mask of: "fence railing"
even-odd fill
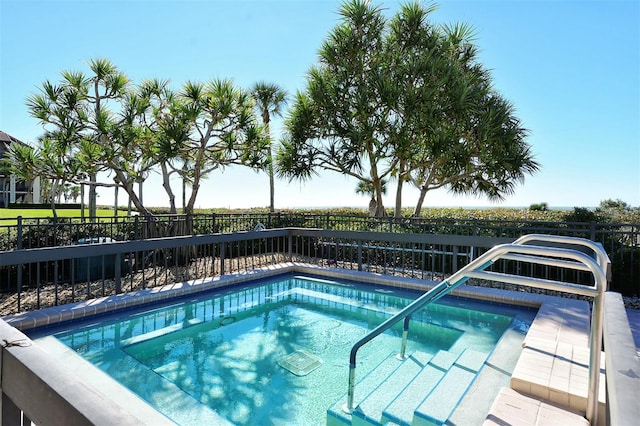
[[[79,239],[93,237],[107,237],[117,240],[129,240],[150,238],[149,230],[154,228],[148,224],[155,224],[165,232],[189,231],[188,234],[226,233],[253,230],[259,223],[267,228],[298,227],[358,231],[420,233],[515,238],[538,231],[551,235],[559,234],[589,239],[598,242],[607,236],[616,236],[624,244],[636,247],[640,245],[640,223],[557,222],[543,221],[440,218],[413,218],[373,217],[354,215],[303,213],[219,213],[187,215],[122,216],[89,218],[85,217],[67,218],[0,218],[0,247],[4,250],[59,245],[70,245]],[[178,224],[188,224],[184,228]]]
[[[301,213],[263,213],[229,214],[212,213],[189,216],[179,215],[161,215],[150,217],[135,216],[98,218],[61,218],[56,221],[49,219],[0,219],[0,251],[70,245],[96,237],[107,238],[117,241],[128,241],[170,236],[226,233],[254,230],[257,226],[269,229],[291,227],[349,231],[415,234],[437,234],[453,236],[482,236],[515,240],[525,234],[542,234],[568,236],[589,239],[602,245],[612,261],[613,266],[611,288],[627,296],[640,295],[640,223],[556,222],[472,219],[380,218],[352,215]],[[0,292],[10,290],[5,283],[0,282]]]
[[[169,237],[143,240],[105,242],[101,239],[95,239],[86,244],[38,249],[24,249],[0,252],[0,282],[5,290],[0,301],[0,315],[38,309],[183,281],[219,276],[232,272],[249,270],[290,261],[368,271],[389,275],[413,277],[438,281],[453,273],[497,244],[508,243],[513,239],[494,237],[328,230],[297,228],[286,228],[223,234]],[[551,267],[533,267],[517,261],[505,260],[494,264],[495,270],[570,282],[589,282],[588,274]]]

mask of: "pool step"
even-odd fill
[[[416,406],[423,400],[425,396],[432,391],[445,375],[444,371],[429,364],[421,371],[393,401],[384,409],[381,419],[382,424],[388,423],[403,424],[411,424]]]
[[[367,394],[374,390],[382,382],[401,366],[403,362],[397,358],[395,353],[391,353],[383,359],[383,361],[360,381],[356,383],[356,389],[360,395]],[[328,409],[327,414],[327,426],[352,425],[352,415],[344,410],[347,403],[347,395],[345,394],[339,400]],[[346,389],[347,384],[346,381],[344,384]]]
[[[406,389],[425,368],[428,368],[432,355],[420,352],[415,352],[402,362],[401,366],[397,369],[362,400],[357,407],[352,413],[352,425],[378,425],[383,414],[383,410],[387,406],[400,394]]]
[[[415,410],[412,425],[419,426],[436,425],[440,425],[444,424],[452,413],[475,378],[476,373],[454,365],[438,384],[438,385]]]
[[[382,380],[378,380],[381,375],[376,370],[393,361],[388,359],[356,386],[356,400],[361,400],[350,416],[342,410],[346,400],[346,395],[327,412],[327,425],[348,425],[361,426],[394,424],[403,426],[444,424],[453,412],[475,378],[477,373],[482,367],[488,355],[472,350],[466,350],[459,354],[441,350],[434,356],[420,352],[416,352],[402,362],[400,366],[392,369],[388,366],[384,367],[391,373]],[[363,394],[367,395],[363,398],[357,398]],[[373,373],[375,379],[369,377]]]

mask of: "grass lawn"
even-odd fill
[[[10,225],[10,220],[15,219],[19,216],[26,218],[49,218],[53,217],[52,209],[14,209],[0,208],[0,218],[2,225]],[[82,215],[80,209],[57,209],[57,213],[58,217],[74,217],[78,218]],[[97,209],[97,216],[102,217],[114,217],[114,211],[110,209]],[[127,211],[118,211],[118,216],[127,216]],[[88,209],[85,209],[85,215],[88,215]]]

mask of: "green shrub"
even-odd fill
[[[531,204],[528,210],[535,211],[541,211],[545,212],[548,211],[548,205],[546,202]]]
[[[597,222],[601,220],[600,216],[595,212],[587,208],[579,207],[574,207],[573,210],[565,214],[563,219],[568,222]]]

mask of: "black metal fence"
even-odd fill
[[[184,235],[201,235],[293,227],[346,231],[359,231],[379,233],[487,237],[513,240],[523,235],[533,233],[572,236],[593,240],[603,245],[612,262],[612,289],[629,296],[640,294],[640,224],[626,224],[583,222],[555,222],[471,219],[381,218],[353,215],[297,213],[270,213],[224,214],[215,213],[189,216],[173,215],[116,217],[87,219],[73,218],[57,219],[26,219],[0,220],[0,251],[74,245],[99,238],[117,241],[132,241]],[[325,250],[333,250],[336,260],[348,255],[353,246],[347,245],[325,245]],[[428,248],[417,246],[415,250],[397,251],[396,256],[415,256]],[[0,280],[0,291],[5,291],[12,286]],[[458,253],[454,258],[459,259],[465,254]],[[375,264],[384,261],[377,258]]]
[[[207,279],[233,272],[252,270],[289,261],[373,272],[390,275],[439,280],[466,265],[469,261],[497,244],[511,242],[511,238],[443,235],[414,233],[346,231],[294,228],[231,233],[170,237],[105,243],[101,240],[83,245],[13,250],[0,253],[0,279],[4,292],[0,304],[0,315],[64,304],[167,284],[197,279]],[[546,266],[533,269],[513,260],[494,264],[493,270],[571,282],[593,284],[589,273],[572,271]]]

